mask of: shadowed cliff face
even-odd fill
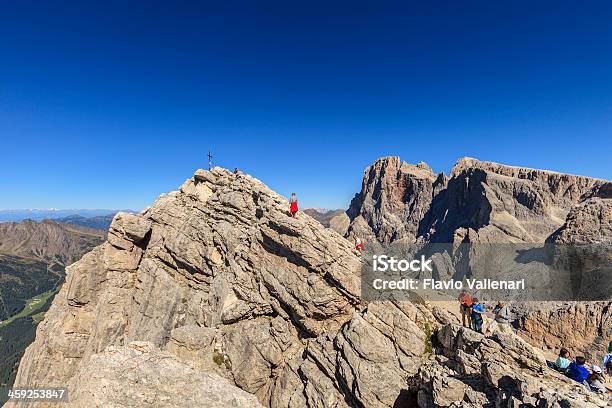
[[[426,164],[412,165],[402,163],[398,157],[386,157],[379,160],[365,170],[361,191],[353,200],[347,213],[351,219],[349,235],[370,238],[385,244],[398,240],[409,242],[518,242],[541,243],[564,224],[570,211],[590,197],[608,198],[611,183],[605,180],[509,166],[467,158],[458,161],[448,179],[442,174],[436,177]]]
[[[388,243],[402,239],[412,243],[416,238],[420,221],[430,206],[434,193],[444,186],[445,182],[443,176],[438,176],[425,164],[411,165],[400,161],[399,157],[384,157],[365,170],[361,190],[352,201],[347,212],[351,220],[348,235],[355,237],[373,238],[383,243]]]
[[[130,394],[139,395],[137,406],[190,406],[192,399],[180,397],[191,392],[185,384],[167,377],[167,372],[188,376],[202,401],[214,400],[215,389],[227,396],[217,406],[231,406],[239,400],[256,407],[238,388],[256,396],[260,404],[271,407],[389,407],[429,403],[427,392],[436,400],[449,393],[440,371],[425,379],[420,369],[427,362],[461,358],[444,352],[434,334],[445,324],[445,342],[461,342],[455,318],[440,308],[408,302],[362,302],[360,298],[360,261],[351,242],[303,213],[295,219],[288,216],[288,201],[255,179],[216,168],[211,172],[199,171],[176,191],[160,197],[152,206],[138,215],[119,213],[113,221],[106,242],[68,268],[68,278],[38,330],[36,341],[29,347],[19,369],[16,385],[68,386],[75,407],[136,404]],[[512,335],[506,345],[514,352],[501,353],[493,338],[471,339],[474,348],[482,346],[482,357],[501,365],[514,380],[535,384],[544,365],[537,351]],[[480,372],[478,384],[465,380],[460,399],[468,399],[474,407],[497,400],[553,398],[572,407],[586,401],[585,392],[566,384],[552,390],[547,384],[546,395],[509,394],[504,385]],[[518,357],[529,350],[529,365]],[[410,173],[429,174],[426,169],[410,169]],[[135,372],[130,362],[140,362]],[[410,180],[400,185],[415,185]]]

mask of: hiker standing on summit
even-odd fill
[[[355,249],[358,251],[359,255],[362,255],[365,249],[364,245],[360,238],[356,238],[355,245]]]
[[[291,217],[295,218],[297,217],[298,207],[298,200],[295,193],[293,192],[289,200],[290,206],[290,210],[289,210]]]

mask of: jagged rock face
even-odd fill
[[[593,302],[591,303],[541,303],[528,305],[520,315],[519,324],[519,334],[531,343],[555,354],[562,347],[566,347],[575,355],[583,355],[592,361],[601,361],[612,333],[612,302]],[[578,245],[569,254],[575,256],[574,252],[582,247],[584,251],[598,250],[600,256],[606,256],[610,265],[612,253],[604,249],[612,243],[612,182],[599,187],[583,201],[575,205],[570,211],[564,224],[546,240],[551,244],[558,244],[560,255],[563,256],[563,249],[569,245]],[[609,277],[602,283],[609,282],[610,270],[603,270],[598,272]],[[593,274],[597,271],[591,270],[588,274]]]
[[[529,309],[520,317],[518,334],[532,344],[548,351],[553,355],[557,354],[561,347],[567,348],[574,356],[583,355],[590,361],[597,362],[602,361],[603,355],[612,336],[612,306],[610,302],[577,302],[561,304],[555,303],[546,304],[541,302],[537,304],[526,305]]]
[[[418,373],[410,381],[412,390],[417,393],[417,403],[420,408],[451,407],[473,408],[486,406],[503,407],[601,407],[606,406],[606,402],[583,386],[556,372],[547,368],[545,359],[541,352],[513,334],[499,331],[487,336],[453,324],[449,324],[442,327],[437,333],[438,353],[433,360],[421,367]]]
[[[109,347],[118,347],[134,341],[148,341],[160,352],[167,352],[196,371],[221,376],[270,407],[339,406],[391,407],[406,388],[406,378],[418,371],[427,339],[425,327],[433,327],[438,320],[424,305],[361,305],[359,275],[360,261],[351,243],[303,213],[296,220],[287,215],[288,202],[253,178],[217,168],[211,172],[199,171],[181,186],[180,190],[160,197],[154,205],[138,215],[117,213],[105,242],[67,269],[67,281],[38,329],[37,338],[22,359],[16,385],[59,385],[68,383],[83,387],[108,402],[110,397],[102,392],[106,376],[87,375]],[[117,364],[111,363],[105,372],[115,372]]]
[[[444,186],[445,181],[443,176],[437,177],[429,167],[423,163],[412,165],[401,161],[399,157],[385,157],[378,160],[365,170],[361,190],[352,201],[347,213],[351,220],[348,234],[355,237],[363,237],[369,240],[373,237],[383,244],[402,239],[412,242],[416,239],[419,224],[429,207],[435,192]]]
[[[447,180],[440,176],[436,185],[412,183],[421,187],[419,191],[407,191],[398,176],[399,158],[382,158],[366,169],[361,193],[354,199],[348,214],[352,217],[349,232],[384,243],[413,236],[415,242],[494,243],[553,243],[557,244],[612,243],[612,183],[604,180],[508,166],[466,158],[458,161]],[[539,303],[531,308],[516,309],[520,325],[519,334],[533,344],[556,354],[560,347],[568,347],[575,355],[582,354],[598,362],[611,334],[610,302],[573,304]],[[471,260],[485,259],[490,255],[477,252],[485,248],[474,247],[470,256]],[[405,206],[416,209],[412,213],[402,212]],[[448,259],[449,264],[454,266],[462,260]],[[447,389],[462,389],[457,384]],[[410,207],[415,201],[421,205]]]
[[[567,175],[554,172],[507,166],[467,158],[458,161],[452,171],[447,188],[434,198],[430,212],[425,218],[421,226],[421,232],[425,241],[444,242],[452,242],[461,239],[465,242],[524,242],[533,243],[544,242],[546,238],[563,224],[570,209],[581,201],[583,197],[606,183],[606,181],[587,177]],[[468,230],[469,238],[462,231]]]
[[[381,158],[365,170],[361,192],[355,197],[348,212],[351,219],[350,234],[375,238],[383,244],[402,239],[412,242],[521,242],[536,243],[543,242],[566,222],[566,217],[572,208],[591,196],[604,197],[612,189],[609,182],[599,179],[503,165],[466,158],[459,160],[453,169],[448,180],[443,174],[436,176],[424,163],[416,166],[400,162],[399,157]]]
[[[594,197],[587,199],[573,207],[570,211],[564,224],[547,239],[548,243],[565,244],[594,243],[612,243],[612,198],[604,198]]]

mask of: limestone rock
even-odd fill
[[[524,310],[520,310],[519,327],[519,335],[533,344],[555,355],[561,347],[566,347],[574,356],[583,355],[590,361],[601,361],[609,340],[612,336],[612,310],[610,302],[589,302],[543,303],[525,305]]]
[[[547,239],[548,243],[563,244],[592,243],[604,243],[608,244],[612,243],[612,198],[603,198],[596,197],[589,198],[573,207],[570,211],[564,224]]]
[[[410,389],[418,395],[417,403],[420,408],[440,407],[525,406],[540,406],[605,407],[607,402],[581,385],[547,367],[545,359],[539,351],[512,333],[497,332],[490,336],[484,336],[465,328],[453,325],[445,325],[438,332],[439,347],[435,359],[422,366],[417,374],[409,380]],[[466,371],[465,356],[474,356]]]
[[[477,244],[465,251],[460,250],[433,259],[441,278],[463,280],[466,276],[466,271],[487,270],[482,264],[491,259],[499,260],[501,253],[490,244],[507,243],[538,245],[546,243],[567,245],[582,244],[597,244],[598,259],[612,256],[612,251],[601,244],[612,244],[612,181],[504,165],[467,158],[459,159],[448,177],[443,174],[437,176],[424,165],[407,165],[394,156],[380,159],[365,170],[361,191],[353,200],[348,212],[351,222],[347,235],[365,237],[371,247],[378,243],[456,243]],[[577,351],[586,352],[596,347],[601,350],[612,325],[608,315],[609,301],[603,307],[584,304],[575,308],[590,310],[587,314],[578,311],[576,315],[559,302],[555,304],[535,305],[544,311],[525,310],[518,304],[521,329],[519,333],[539,346],[558,350],[561,345],[566,345]],[[610,270],[588,270],[581,288],[595,288],[604,296],[612,290],[609,278]],[[571,261],[571,250],[568,257],[559,252],[555,254],[555,263]],[[557,278],[541,274],[543,284]],[[520,273],[510,269],[509,273],[534,274],[526,269]],[[573,328],[564,332],[563,326]],[[432,276],[417,276],[422,279]]]
[[[150,230],[152,224],[150,220],[137,214],[134,214],[119,212],[115,216],[111,224],[109,232],[111,234],[127,240],[134,243],[138,243],[142,241]]]
[[[178,360],[170,353],[158,350],[150,342],[132,342],[126,347],[110,347],[101,354],[92,355],[87,364],[82,366],[70,382],[68,388],[69,402],[68,406],[77,408],[116,407],[194,407],[257,408],[262,406],[254,396],[232,385],[228,381],[216,376],[197,369]]]
[[[353,252],[353,244],[303,213],[297,220],[287,216],[288,201],[252,177],[216,168],[211,172],[199,171],[177,191],[161,196],[154,205],[139,215],[118,214],[111,225],[108,241],[70,268],[67,282],[58,294],[45,319],[38,327],[37,339],[26,352],[15,384],[65,384],[90,365],[94,355],[104,355],[106,349],[138,341],[146,341],[194,367],[222,377],[257,396],[262,403],[270,405],[286,392],[283,387],[295,387],[297,393],[317,398],[302,380],[288,375],[291,367],[299,367],[308,341],[338,330],[360,310],[359,259]],[[345,397],[338,391],[335,398],[341,401]]]
[[[386,157],[378,160],[365,170],[361,191],[354,198],[347,213],[351,220],[348,235],[361,236],[387,244],[399,240],[410,242],[542,242],[563,225],[571,209],[588,198],[603,200],[611,194],[612,188],[609,181],[548,171],[509,166],[467,158],[460,159],[451,171],[450,178],[442,174],[436,176],[426,164],[411,165],[401,162],[399,157]],[[594,213],[602,204],[598,201],[587,206],[587,212]]]
[[[413,165],[401,161],[399,157],[385,157],[378,160],[365,170],[361,190],[353,199],[347,213],[352,222],[348,232],[349,236],[365,238],[371,242],[373,237],[380,242],[387,243],[401,239],[405,239],[411,242],[415,241],[418,231],[419,223],[429,208],[434,192],[438,188],[441,181],[425,163]]]

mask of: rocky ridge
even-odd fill
[[[0,223],[0,253],[44,260],[55,260],[63,265],[67,265],[77,260],[93,246],[101,243],[105,237],[106,232],[86,227],[57,223],[51,220],[44,220],[40,222],[26,220],[18,223],[14,222]]]
[[[385,244],[399,240],[407,242],[471,242],[524,242],[533,243],[544,242],[558,229],[571,220],[568,216],[577,217],[576,212],[609,211],[612,186],[612,181],[564,174],[548,171],[509,166],[467,158],[459,159],[448,177],[442,173],[436,175],[425,163],[413,165],[401,161],[399,157],[385,157],[378,160],[365,170],[361,190],[354,198],[347,213],[351,220],[349,235],[371,238]],[[605,220],[609,229],[609,214]]]
[[[124,407],[133,397],[131,385],[123,394],[109,395],[118,383],[108,378],[116,373],[122,378],[126,362],[148,360],[140,375],[153,380],[135,385],[133,391],[152,398],[138,399],[140,406],[174,406],[170,401],[154,399],[191,392],[175,382],[162,381],[155,372],[161,363],[172,365],[170,372],[188,372],[195,388],[218,383],[220,378],[255,396],[262,405],[272,407],[359,407],[430,406],[429,377],[423,377],[423,366],[446,359],[451,368],[460,362],[458,355],[450,355],[444,339],[470,335],[442,336],[457,320],[442,309],[419,303],[403,302],[365,303],[360,300],[360,260],[349,241],[303,213],[296,219],[287,216],[288,201],[251,177],[216,168],[211,171],[198,171],[176,191],[162,196],[141,214],[116,214],[105,243],[68,268],[68,278],[38,330],[36,341],[28,348],[19,368],[16,385],[69,385],[69,390],[85,408],[100,402]],[[515,401],[544,400],[544,395],[551,395],[550,406],[578,406],[591,397],[565,383],[539,391],[505,392],[505,385],[493,379],[485,386],[466,391],[452,406],[475,406],[473,400],[498,406]],[[525,346],[512,334],[505,351],[480,337],[462,351],[499,359],[520,355]],[[526,368],[515,360],[504,362],[510,369],[506,375],[517,381],[537,381],[527,370],[545,372],[542,359],[532,360]],[[219,406],[230,406],[244,395],[239,390],[229,391],[230,397]],[[425,168],[408,169],[409,173],[430,174]],[[435,381],[453,381],[440,373]],[[92,374],[100,364],[103,375]],[[405,233],[415,230],[413,224]]]

